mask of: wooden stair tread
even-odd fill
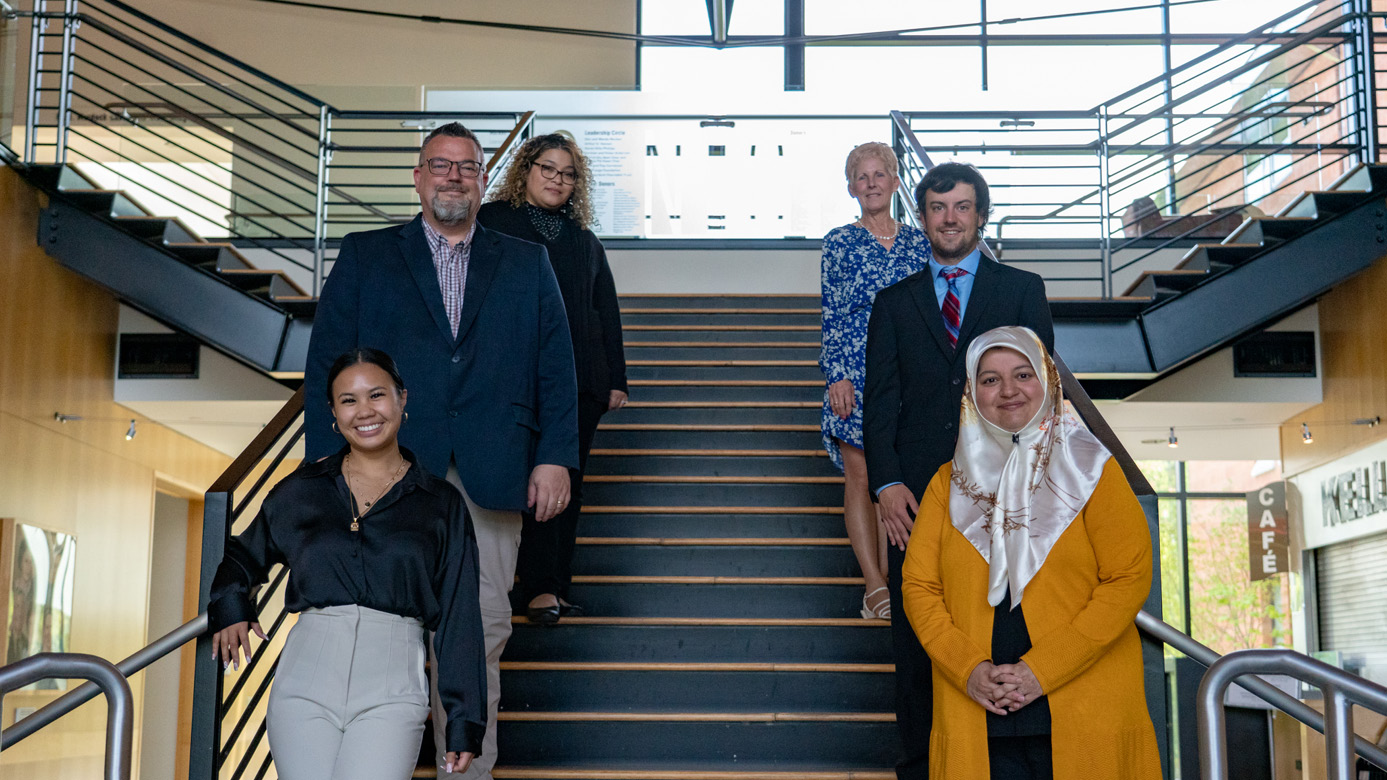
[[[1152,271],[1143,271],[1123,294],[1127,295],[1135,291],[1146,279],[1162,276],[1207,276],[1208,272],[1204,270],[1197,270],[1178,269],[1174,270]]]
[[[759,506],[668,506],[584,505],[581,511],[586,514],[818,514],[843,514],[842,505],[829,507],[815,506],[777,507]]]
[[[739,662],[564,662],[542,661],[508,662],[503,660],[499,667],[504,671],[658,671],[663,672],[678,671],[721,672],[833,672],[856,673],[894,673],[894,664],[819,663]]]
[[[821,408],[823,403],[815,401],[666,401],[662,402],[640,401],[629,401],[626,408],[817,408]]]
[[[841,484],[845,481],[843,476],[714,476],[693,475],[687,476],[635,475],[585,475],[584,482],[617,483],[671,483],[694,484]]]
[[[655,367],[811,367],[820,365],[817,360],[731,359],[713,359],[691,360],[669,359],[636,359],[625,361],[628,367],[636,366]]]
[[[822,313],[822,309],[818,307],[810,308],[722,308],[680,307],[658,308],[630,307],[622,310],[622,314],[659,314],[663,315],[684,314],[706,314],[715,315],[722,314],[745,315],[818,315]]]
[[[625,456],[682,456],[705,457],[828,457],[828,453],[823,449],[803,450],[758,449],[714,449],[654,448],[630,449],[606,448],[595,448],[590,451],[590,455],[610,456],[618,457]]]
[[[583,617],[564,617],[559,626],[588,625],[633,626],[677,626],[681,627],[704,626],[733,627],[751,626],[768,627],[833,627],[864,628],[889,627],[890,621],[886,619],[840,618],[721,618],[699,617]],[[525,624],[529,622],[525,616],[513,616],[512,624]]]
[[[799,424],[687,424],[665,423],[607,423],[598,425],[598,430],[617,431],[695,431],[718,432],[799,432],[820,431],[822,426]]]
[[[310,296],[286,273],[281,270],[272,270],[252,268],[244,269],[224,269],[216,272],[223,275],[237,275],[266,274],[280,278],[295,291],[299,294],[291,297],[295,299],[309,300]],[[288,300],[289,296],[280,296],[278,300]]]
[[[642,379],[628,381],[629,386],[667,386],[690,387],[819,387],[825,384],[823,380],[810,379],[804,380],[712,380],[700,379],[696,380],[678,379]]]
[[[892,770],[801,771],[762,771],[748,770],[726,771],[691,769],[687,770],[591,769],[524,767],[512,767],[497,766],[491,773],[496,780],[895,780],[897,774]],[[431,767],[422,767],[414,773],[416,778],[436,778],[436,770]]]
[[[709,537],[576,537],[576,543],[580,545],[623,546],[668,546],[679,547],[702,546],[766,546],[789,547],[835,546],[850,546],[849,540],[845,537],[737,537],[733,538]]]
[[[780,349],[790,348],[821,349],[821,343],[817,341],[810,341],[797,342],[793,341],[761,342],[676,341],[626,341],[624,345],[627,349],[634,348],[757,348]]]
[[[648,324],[635,324],[629,325],[623,324],[622,331],[750,331],[821,331],[821,325],[775,325],[767,324],[750,325],[706,324],[688,325]]]
[[[819,297],[815,294],[787,293],[631,293],[618,295],[620,300],[637,299],[659,299],[680,298],[689,299],[704,298],[708,299],[771,298],[806,298]]]
[[[691,712],[605,712],[571,711],[546,712],[534,711],[502,711],[497,714],[497,722],[552,722],[556,721],[617,722],[895,722],[895,714],[882,712]]]
[[[576,584],[659,584],[682,585],[860,585],[865,583],[863,577],[749,577],[714,575],[710,576],[676,575],[573,575],[572,582]]]
[[[1267,216],[1265,217],[1252,217],[1245,220],[1225,239],[1225,245],[1231,246],[1244,245],[1236,241],[1255,224],[1268,221],[1279,222],[1299,222],[1310,223],[1316,221],[1311,217],[1277,217]],[[1261,246],[1261,244],[1245,244],[1251,246]]]

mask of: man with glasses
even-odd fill
[[[509,593],[515,574],[523,511],[531,508],[541,523],[558,514],[569,500],[569,469],[578,467],[575,369],[564,304],[544,248],[478,226],[475,219],[487,182],[481,143],[471,131],[455,121],[437,128],[425,138],[413,176],[423,213],[407,224],[347,235],[318,301],[305,376],[306,458],[313,461],[337,451],[344,442],[332,429],[325,380],[332,361],[352,347],[383,349],[395,359],[409,390],[408,418],[400,429],[399,440],[431,474],[444,474],[464,495],[479,547],[481,608],[487,657],[488,720],[482,752],[463,775],[439,770],[439,777],[489,778],[496,759],[495,723],[499,696],[499,660],[511,632]],[[433,715],[439,757],[449,742],[446,719],[435,693]]]

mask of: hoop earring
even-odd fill
[[[340,432],[337,425],[335,421],[331,424],[331,429],[332,429],[334,433],[336,433],[340,434]]]
[[[408,422],[408,420],[409,416],[407,411],[403,413],[402,424]]]

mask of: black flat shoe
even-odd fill
[[[562,617],[580,617],[585,615],[585,609],[578,605],[561,601],[559,607],[559,612]]]
[[[528,621],[533,624],[546,625],[554,625],[559,622],[561,615],[561,607],[557,605],[542,607],[528,607],[526,612]]]

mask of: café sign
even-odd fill
[[[1387,442],[1381,442],[1331,464],[1302,473],[1291,480],[1298,498],[1300,521],[1305,548],[1310,549],[1387,530]]]
[[[1256,581],[1270,578],[1288,570],[1289,560],[1289,527],[1285,496],[1285,482],[1276,482],[1246,494],[1248,506],[1249,546],[1249,562],[1250,580]]]

